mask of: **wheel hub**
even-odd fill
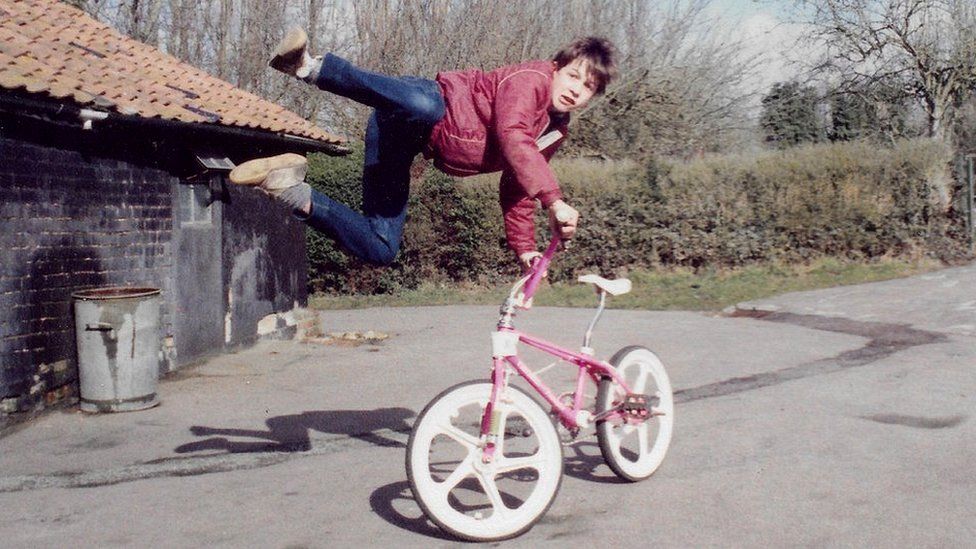
[[[493,478],[496,468],[495,459],[492,457],[482,457],[484,458],[477,459],[473,461],[473,468],[477,474],[488,475]],[[489,461],[485,461],[486,458]]]

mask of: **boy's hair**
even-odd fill
[[[616,52],[613,43],[603,37],[590,36],[578,39],[566,45],[554,55],[553,60],[558,70],[578,59],[582,58],[589,62],[589,72],[588,77],[593,79],[596,84],[596,94],[603,94],[608,84],[617,76],[617,70],[614,58]]]

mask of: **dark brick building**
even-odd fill
[[[123,285],[159,287],[164,301],[161,323],[164,355],[161,369],[165,372],[294,326],[289,315],[307,302],[304,229],[259,192],[227,186],[225,168],[214,165],[224,158],[236,162],[255,156],[288,151],[342,153],[341,142],[292,113],[203,73],[151,48],[128,39],[62,3],[51,0],[0,1],[0,428],[8,421],[5,414],[34,409],[72,393],[78,379],[71,293],[82,289]]]

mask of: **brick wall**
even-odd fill
[[[0,412],[23,411],[66,396],[77,376],[76,352],[71,293],[81,289],[111,285],[155,286],[170,294],[173,190],[177,180],[165,171],[79,151],[63,144],[24,140],[0,134]],[[169,307],[163,306],[162,328],[169,332]]]

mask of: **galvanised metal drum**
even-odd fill
[[[160,359],[160,313],[161,297],[159,289],[143,287],[110,287],[73,292],[77,343],[81,410],[87,412],[116,412],[146,409],[159,404],[156,392]]]

